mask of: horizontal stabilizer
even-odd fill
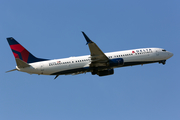
[[[14,59],[16,60],[16,63],[19,68],[23,68],[31,66],[29,64],[23,61],[18,58]]]
[[[19,69],[14,69],[12,70],[6,71],[6,73],[18,70]]]

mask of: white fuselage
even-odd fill
[[[26,72],[32,74],[54,75],[56,75],[57,73],[64,74],[77,74],[87,72],[91,72],[90,65],[92,60],[90,55],[84,55],[86,56],[72,57],[60,59],[57,59],[44,61],[32,63],[28,64],[30,65],[30,67],[22,68],[18,68],[16,65],[16,67],[19,71]],[[141,49],[137,49],[122,51],[113,52],[105,53],[105,54],[109,59],[122,58],[123,58],[124,62],[124,65],[120,66],[114,66],[110,68],[129,66],[141,64],[145,64],[149,63],[158,62],[169,59],[169,58],[173,56],[173,54],[172,53],[160,48],[143,48]],[[81,69],[85,69],[86,70],[81,70]],[[108,70],[109,68],[109,67],[107,68]],[[105,69],[107,69],[106,68],[102,68]]]

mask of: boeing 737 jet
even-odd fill
[[[90,55],[81,56],[58,59],[52,59],[54,60],[38,58],[36,57],[27,50],[13,38],[11,37],[7,38],[7,40],[14,55],[15,59],[17,65],[15,69],[6,72],[16,71],[15,70],[28,73],[30,74],[47,75],[55,75],[55,79],[60,75],[70,75],[68,74],[74,75],[83,73],[90,72],[94,75],[105,76],[114,74],[114,68],[130,66],[137,65],[141,65],[145,64],[158,62],[163,64],[164,65],[167,59],[168,59],[173,56],[173,53],[169,52],[164,49],[158,48],[144,48],[128,50],[124,51],[120,51],[105,53],[103,53],[101,49],[91,40],[89,38],[83,31],[82,33],[86,40],[90,50]]]

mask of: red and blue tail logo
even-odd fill
[[[18,58],[22,60],[27,63],[31,63],[36,62],[48,60],[46,59],[37,58],[34,56],[28,51],[20,44],[13,38],[11,37],[9,38],[7,38],[7,40],[13,53],[15,58]]]

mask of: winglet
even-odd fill
[[[86,45],[90,43],[93,43],[86,34],[82,31],[82,33],[84,36],[87,42]]]
[[[55,80],[59,75],[55,75],[57,76],[53,79]]]

